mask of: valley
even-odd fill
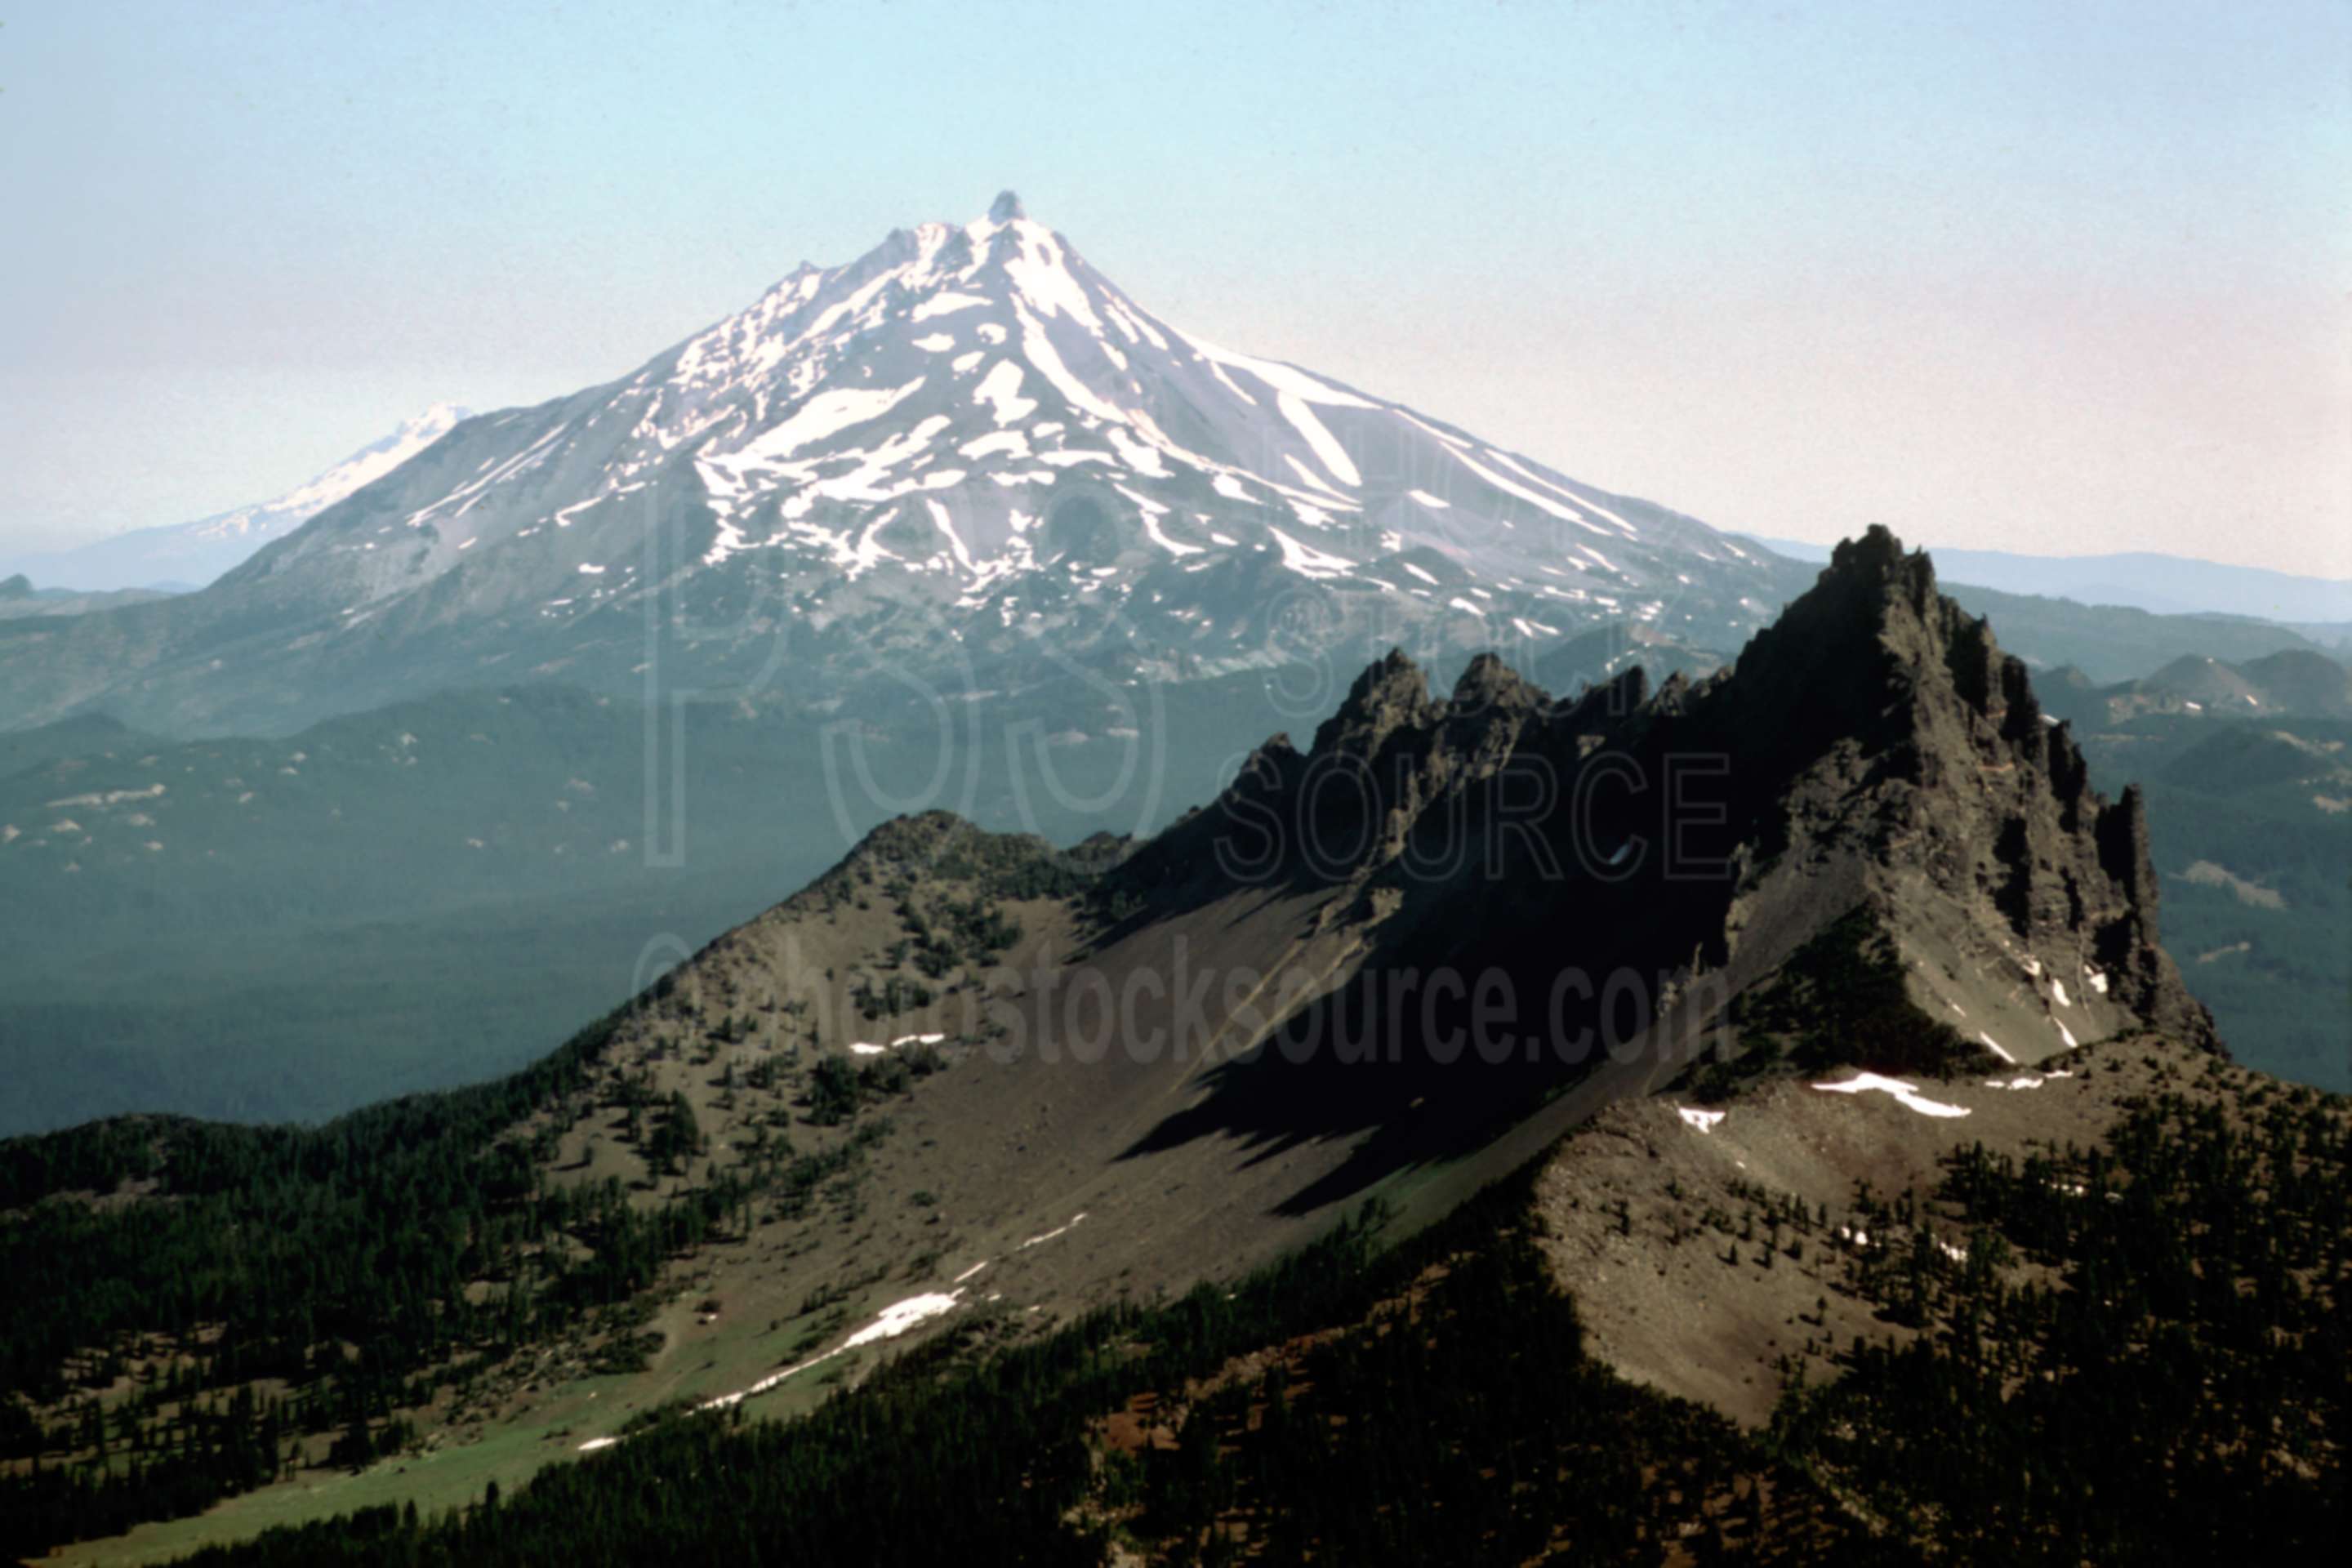
[[[843,853],[892,810],[950,806],[989,826],[1075,839],[1105,826],[1149,832],[1191,799],[1211,795],[1253,740],[1282,726],[1291,701],[1243,676],[1151,690],[1068,682],[958,701],[873,702],[854,720],[716,704],[646,705],[553,686],[452,693],[325,722],[281,741],[171,742],[93,718],[0,735],[0,884],[24,895],[0,902],[0,981],[19,1001],[0,1030],[0,1058],[18,1088],[0,1111],[0,1131],[29,1131],[136,1109],[257,1120],[323,1118],[384,1096],[478,1079],[518,1067]]]

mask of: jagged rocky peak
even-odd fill
[[[1548,701],[1546,695],[1493,652],[1481,652],[1471,660],[1457,681],[1450,704],[1456,711],[1475,708],[1523,707]]]
[[[1263,879],[1299,896],[1334,895],[1316,914],[1319,931],[1359,919],[1380,931],[1383,963],[1423,966],[1465,952],[1493,956],[1540,991],[1562,964],[1673,973],[1675,995],[1732,994],[1769,979],[1802,944],[1862,908],[1901,961],[1919,1012],[2023,1066],[2148,1026],[2210,1047],[2212,1026],[2158,943],[2145,816],[2135,791],[2110,804],[2096,794],[2063,728],[2043,722],[2022,665],[2001,655],[1988,628],[1937,594],[1932,563],[1880,529],[1843,547],[1818,582],[1728,672],[1649,690],[1641,666],[1559,703],[1491,652],[1477,656],[1442,700],[1419,665],[1394,649],[1360,671],[1304,754],[1278,737],[1258,751],[1232,791],[1138,855],[1135,877],[1185,908],[1235,890],[1211,873],[1221,842],[1249,847]]]
[[[1825,578],[1836,574],[1843,592],[1874,598],[1879,639],[1900,664],[1928,683],[1938,666],[1949,676],[1954,691],[1973,712],[2037,761],[2046,756],[2041,706],[2032,695],[2029,670],[2022,661],[2000,651],[1989,620],[1971,615],[1937,592],[1932,560],[1924,550],[1906,553],[1895,535],[1883,525],[1873,525],[1862,538],[1840,543]]]
[[[1863,537],[1842,542],[1811,589],[1790,605],[1772,626],[1759,633],[1736,662],[1744,690],[1809,706],[1829,701],[1841,704],[1834,722],[1850,729],[1855,715],[1880,703],[1886,683],[1916,684],[1925,671],[1944,662],[1939,649],[1949,635],[1935,584],[1933,564],[1924,552],[1908,552],[1884,525],[1873,525]]]
[[[991,222],[1002,224],[1025,219],[1027,216],[1024,204],[1016,192],[1008,187],[998,194],[988,211],[988,217]]]
[[[1840,658],[1857,658],[1856,636],[1867,626],[1874,635],[1881,675],[1909,700],[1886,710],[1898,730],[1910,730],[1923,777],[1932,783],[1940,766],[2020,767],[2056,802],[2070,833],[2093,804],[2086,764],[2063,724],[2045,716],[2023,661],[2000,650],[1990,624],[1937,593],[1932,562],[1925,551],[1907,552],[1884,525],[1874,525],[1862,539],[1842,542],[1815,591],[1792,607],[1785,622],[1797,622],[1804,610],[1804,629]],[[1844,624],[1844,638],[1824,621],[1823,607]]]
[[[1913,663],[1933,662],[1925,656],[1949,637],[1956,621],[1966,619],[1937,593],[1934,565],[1926,551],[1906,551],[1898,538],[1883,524],[1872,524],[1862,536],[1841,541],[1810,590],[1790,605],[1771,630],[1770,640],[1759,636],[1756,647],[1783,646],[1803,633],[1820,655],[1848,658],[1866,644],[1876,643],[1889,658]]]
[[[1525,742],[1530,725],[1543,723],[1553,715],[1554,704],[1550,696],[1490,651],[1475,657],[1458,680],[1444,710],[1435,752],[1443,778],[1447,772],[1475,777],[1486,776],[1503,765]]]
[[[1873,523],[1860,536],[1841,541],[1833,549],[1830,571],[1839,575],[1885,584],[1891,593],[1907,601],[1917,613],[1926,614],[1936,596],[1936,581],[1932,562],[1925,551],[1906,551],[1896,535],[1884,523]]]
[[[2157,938],[2158,885],[2137,790],[2110,804],[2089,786],[2088,768],[2065,727],[2044,716],[2023,662],[2000,651],[1990,626],[1937,593],[1932,562],[1876,527],[1840,545],[1813,587],[1753,643],[1707,712],[1707,728],[1747,766],[1770,758],[1785,768],[1782,834],[1818,846],[1857,836],[1873,847],[1864,874],[1878,904],[1923,966],[1915,983],[1928,1011],[1971,1018],[1975,1033],[2027,1060],[2041,1059],[2053,1036],[2068,1046],[2143,1022],[2199,1044],[2212,1044],[2210,1018],[2189,995]]]
[[[1359,675],[1339,709],[1318,727],[1310,751],[1318,756],[1340,752],[1369,758],[1397,731],[1426,727],[1440,711],[1423,671],[1401,649],[1394,648]]]
[[[1990,626],[1937,593],[1932,562],[1880,527],[1842,545],[1818,580],[1728,672],[1693,685],[1677,676],[1647,696],[1635,670],[1626,689],[1597,689],[1559,706],[1490,654],[1473,660],[1448,702],[1433,701],[1421,670],[1395,653],[1364,672],[1318,738],[1316,753],[1381,759],[1371,777],[1383,826],[1363,873],[1394,855],[1431,805],[1501,773],[1517,752],[1553,769],[1565,801],[1574,772],[1601,751],[1618,752],[1655,785],[1680,759],[1714,754],[1725,759],[1721,830],[1701,827],[1689,840],[1749,865],[1780,864],[1783,877],[1744,913],[1696,898],[1674,938],[1728,961],[1738,942],[1763,940],[1762,962],[1790,936],[1868,900],[1910,959],[1921,1006],[2028,1062],[2143,1025],[2210,1046],[2212,1026],[2158,942],[2158,886],[2137,792],[2110,803],[2090,788],[2087,767],[2064,727],[2044,719],[2024,664],[2000,651]],[[1601,824],[1603,856],[1650,826],[1630,817]],[[1569,864],[1580,826],[1563,813],[1547,827]]]
[[[1989,624],[1938,593],[1932,561],[1925,551],[1908,552],[1885,525],[1873,525],[1863,536],[1841,542],[1815,583],[1744,650],[1736,665],[1742,709],[1775,714],[1778,750],[1805,755],[1843,736],[1874,749],[1903,748],[1931,776],[1937,764],[1971,753],[1998,762],[1995,752],[2063,774],[2069,789],[2081,788],[2084,772],[2068,742],[2053,745],[2023,662],[2000,651]],[[1774,737],[1758,737],[1770,750]]]

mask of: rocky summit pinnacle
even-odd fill
[[[1311,748],[1318,754],[1340,750],[1369,756],[1392,732],[1402,727],[1426,724],[1435,710],[1424,672],[1400,648],[1391,648],[1386,656],[1360,673],[1340,706],[1319,725]]]
[[[1017,192],[1008,188],[999,192],[987,214],[990,221],[1000,224],[1024,220],[1028,216]]]
[[[1227,800],[1138,858],[1139,875],[1189,882],[1220,835],[1318,847],[1281,871],[1303,893],[1338,887],[1379,918],[1386,963],[1425,966],[1469,950],[1525,969],[1523,983],[1541,987],[1568,953],[1591,972],[1679,970],[1689,995],[1725,998],[1768,979],[1809,938],[1860,910],[1899,960],[1917,1012],[1995,1060],[2032,1065],[2097,1039],[2151,1026],[2193,1046],[2213,1047],[2213,1026],[2159,945],[2144,812],[2135,791],[2112,803],[2097,794],[2068,731],[2042,716],[2021,663],[1999,650],[1987,626],[1937,593],[1931,562],[1878,529],[1841,549],[1816,584],[1723,675],[1645,694],[1638,676],[1555,703],[1491,656],[1474,660],[1449,700],[1433,700],[1421,669],[1397,652],[1363,670],[1304,757],[1270,745]]]

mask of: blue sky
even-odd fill
[[[1930,542],[2067,552],[2140,547],[2352,578],[2352,6],[2346,4],[1032,5],[247,4],[48,5],[0,26],[0,175],[12,239],[0,248],[0,546],[40,546],[204,514],[282,490],[432,401],[530,402],[613,376],[753,297],[800,260],[845,261],[902,223],[975,216],[1004,184],[1138,300],[1192,330],[1413,403],[1600,484],[1761,533],[1826,539],[1879,519]]]

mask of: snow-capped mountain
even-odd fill
[[[70,549],[11,558],[4,570],[26,574],[41,585],[92,591],[158,586],[194,588],[209,583],[274,539],[280,538],[320,511],[402,465],[470,416],[471,410],[441,403],[404,421],[389,435],[354,453],[299,487],[271,500],[192,521],[133,530]]]
[[[1120,677],[1199,675],[1329,654],[1347,662],[1397,642],[1428,655],[1547,642],[1609,621],[1633,620],[1705,646],[1736,647],[1796,586],[1786,562],[1656,506],[1609,493],[1398,404],[1180,330],[1126,295],[1005,193],[981,220],[899,230],[845,267],[800,267],[753,303],[615,381],[541,405],[475,417],[185,602],[173,616],[204,626],[199,669],[140,678],[141,701],[168,689],[178,722],[259,722],[238,696],[241,674],[261,675],[304,718],[333,706],[533,674],[635,690],[650,672],[671,686],[830,700],[868,673],[1002,686],[1072,661]],[[181,635],[148,639],[174,666]],[[46,711],[96,694],[48,692]]]

